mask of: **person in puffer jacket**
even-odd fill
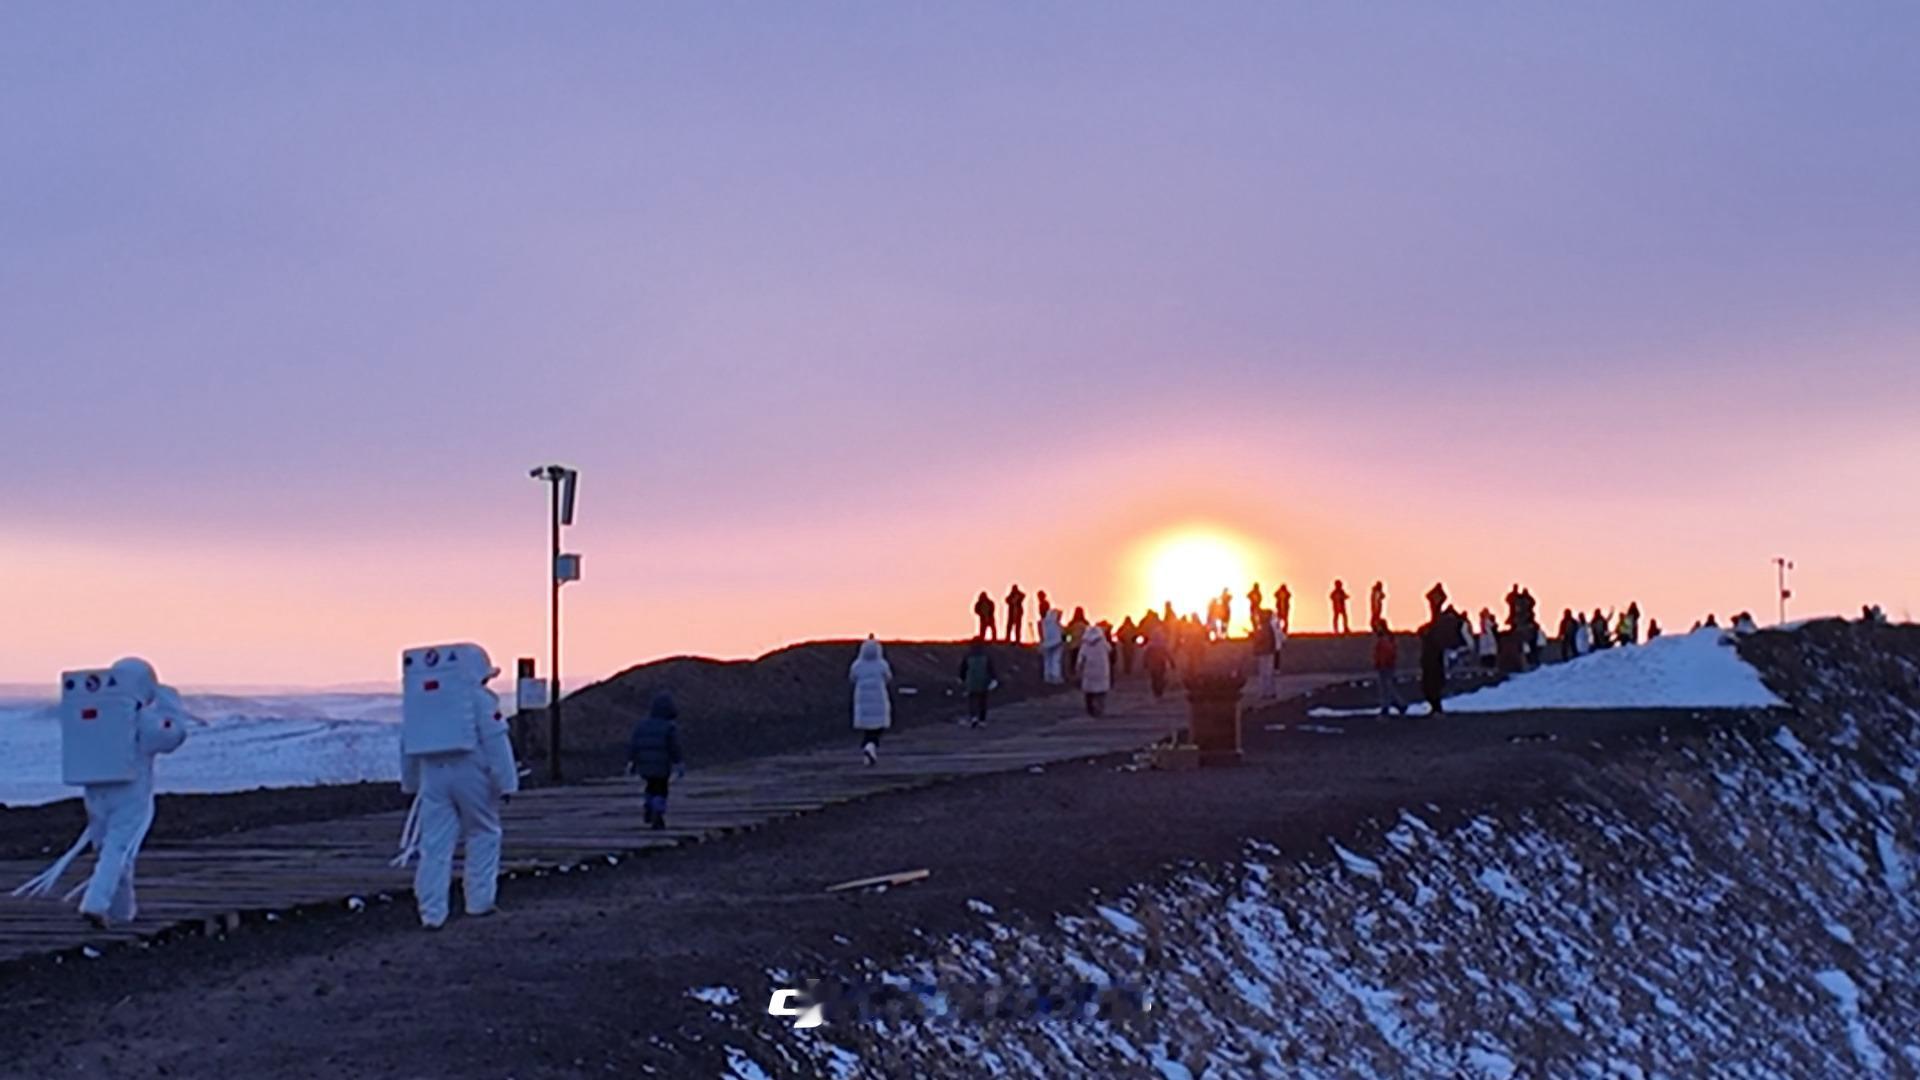
[[[628,773],[645,781],[645,800],[644,819],[654,830],[664,829],[670,778],[684,775],[684,764],[677,726],[677,708],[671,695],[663,690],[652,698],[648,715],[636,724],[630,736]]]

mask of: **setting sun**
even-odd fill
[[[1209,527],[1191,527],[1164,535],[1142,545],[1136,564],[1140,589],[1145,590],[1142,605],[1155,607],[1170,600],[1178,613],[1204,613],[1210,599],[1219,595],[1222,589],[1230,589],[1235,594],[1236,618],[1244,605],[1244,592],[1256,578],[1262,561],[1253,544],[1225,530]]]

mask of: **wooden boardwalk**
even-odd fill
[[[607,779],[516,794],[504,811],[503,875],[516,876],[568,871],[580,864],[713,838],[840,803],[953,779],[1137,749],[1158,740],[1185,717],[1185,700],[1173,694],[1158,703],[1133,686],[1111,696],[1108,715],[1096,721],[1080,715],[1078,695],[1069,694],[1002,707],[983,731],[952,724],[923,725],[888,733],[877,767],[862,766],[852,731],[844,744],[691,771],[674,785],[669,830],[651,831],[641,823],[642,788],[634,782]],[[6,898],[4,889],[37,873],[46,861],[0,860],[0,963],[64,952],[131,944],[171,934],[219,932],[304,907],[410,895],[413,870],[390,867],[405,814],[394,812],[262,828],[198,840],[149,844],[138,863],[139,920],[111,931],[94,931],[80,919],[72,902]],[[1282,692],[1296,694],[1352,676],[1308,675],[1285,677]],[[61,890],[83,880],[93,862],[89,854],[68,871]]]

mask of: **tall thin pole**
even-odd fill
[[[1784,625],[1786,621],[1786,606],[1790,593],[1786,584],[1785,576],[1788,570],[1792,568],[1792,562],[1784,557],[1776,557],[1772,560],[1776,563],[1777,575],[1778,617],[1779,624]]]
[[[551,550],[548,562],[548,574],[550,590],[550,630],[551,638],[550,671],[551,685],[549,711],[549,776],[552,781],[559,782],[562,777],[561,750],[561,716],[562,712],[560,658],[560,583],[557,563],[561,552],[561,472],[557,469],[549,469],[551,489]]]

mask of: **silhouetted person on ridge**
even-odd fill
[[[984,590],[979,595],[973,608],[978,620],[978,635],[985,639],[992,640],[996,637],[995,619],[997,610],[994,602]]]
[[[1579,621],[1569,608],[1563,610],[1563,615],[1558,628],[1558,638],[1562,661],[1573,660],[1577,655],[1577,640]]]
[[[1350,624],[1346,606],[1348,595],[1341,580],[1336,578],[1333,589],[1329,595],[1332,609],[1332,631],[1337,634],[1350,632]]]
[[[1230,589],[1223,589],[1219,599],[1219,635],[1223,640],[1230,635],[1232,597]]]
[[[1379,715],[1384,718],[1390,709],[1398,714],[1404,715],[1406,707],[1399,694],[1397,686],[1397,643],[1385,619],[1380,618],[1373,621],[1374,642],[1373,651],[1373,661],[1379,704]],[[1444,650],[1442,650],[1442,669],[1444,673]]]
[[[1442,703],[1446,682],[1446,654],[1462,636],[1465,618],[1448,606],[1420,629],[1421,652],[1420,657],[1422,692],[1433,714],[1438,715],[1444,712]]]
[[[1447,598],[1447,594],[1442,583],[1436,582],[1434,586],[1428,591],[1425,598],[1429,606],[1430,619],[1438,616],[1445,605]]]
[[[1636,602],[1630,602],[1629,607],[1619,615],[1617,626],[1618,643],[1624,646],[1638,644],[1638,626],[1640,612]]]
[[[1254,622],[1258,623],[1264,597],[1259,583],[1255,581],[1248,592],[1249,609],[1253,614]]]
[[[1139,630],[1130,616],[1124,619],[1117,632],[1117,641],[1121,664],[1121,674],[1128,677],[1133,673],[1139,641]]]
[[[1282,629],[1290,632],[1291,591],[1283,581],[1274,593],[1275,613],[1281,624]]]
[[[1662,630],[1657,620],[1652,618],[1649,622],[1646,638],[1649,643],[1658,638],[1662,635]]]
[[[1090,625],[1083,607],[1075,606],[1072,617],[1065,628],[1065,654],[1067,665],[1067,674],[1070,679],[1078,677],[1079,651]]]
[[[1384,620],[1386,591],[1382,581],[1377,580],[1371,587],[1369,596],[1370,610],[1369,627]]]
[[[1011,588],[1006,598],[1006,639],[1013,644],[1022,643],[1023,631],[1025,595],[1016,583]]]
[[[1596,607],[1589,622],[1589,628],[1592,639],[1592,649],[1599,650],[1610,648],[1612,644],[1612,639],[1607,617]]]
[[[1044,619],[1053,608],[1045,590],[1040,590],[1037,594],[1037,619]]]

